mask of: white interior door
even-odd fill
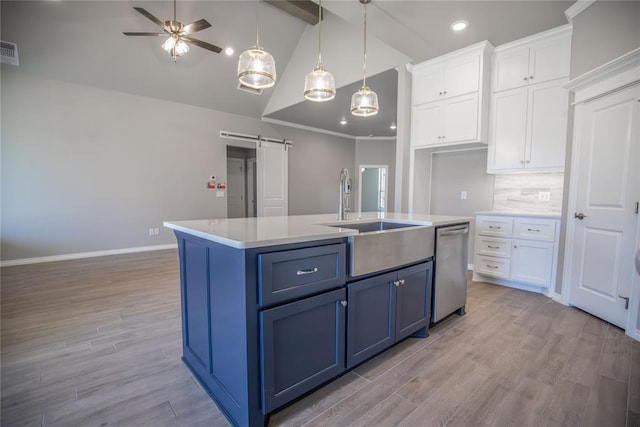
[[[284,144],[261,141],[256,149],[257,159],[257,216],[283,216],[288,215],[288,151]]]
[[[241,218],[245,217],[245,183],[244,160],[237,158],[227,158],[227,214],[228,218]]]
[[[640,198],[640,187],[638,169],[640,162],[639,135],[638,131],[640,87],[636,86],[577,106],[573,153],[575,157],[571,177],[575,191],[569,213],[568,243],[569,253],[568,261],[570,294],[569,303],[622,328],[627,328],[627,313],[625,297],[630,297],[634,271],[635,242],[637,222],[636,203]],[[574,218],[574,212],[578,217],[583,213],[584,219]]]

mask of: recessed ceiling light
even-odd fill
[[[394,123],[393,122],[390,126],[391,131],[392,130],[396,130],[397,128],[396,124]]]
[[[224,53],[228,56],[232,56],[234,53],[234,49],[231,47],[226,47],[224,51]]]
[[[346,125],[347,123],[346,119],[344,118],[342,118],[340,122],[341,125]]]
[[[451,30],[456,31],[461,31],[465,29],[469,24],[467,21],[463,20],[457,20],[450,25]]]

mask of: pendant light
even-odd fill
[[[276,72],[275,61],[272,55],[263,49],[259,44],[258,25],[259,27],[258,4],[258,0],[256,0],[256,45],[242,53],[239,58],[238,65],[238,80],[243,85],[255,89],[264,89],[272,87],[276,81]]]
[[[336,94],[334,76],[323,67],[321,57],[321,44],[322,6],[322,0],[319,1],[318,18],[318,62],[315,68],[306,76],[305,81],[304,95],[305,99],[316,102],[324,102],[334,99]]]
[[[359,0],[364,6],[364,49],[363,82],[362,87],[357,92],[353,94],[351,102],[351,113],[355,116],[366,117],[376,115],[379,109],[377,94],[368,87],[366,85],[366,49],[367,45],[366,41],[367,17],[367,4],[371,2],[371,0]]]

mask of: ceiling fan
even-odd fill
[[[170,54],[175,61],[178,56],[181,56],[188,52],[189,48],[188,43],[218,53],[222,52],[222,48],[206,42],[190,37],[191,34],[203,30],[212,26],[206,19],[201,19],[186,25],[184,25],[176,19],[176,0],[173,1],[174,11],[174,19],[163,22],[143,8],[139,7],[134,7],[134,9],[163,29],[164,33],[144,32],[123,32],[124,35],[131,36],[169,36],[166,41],[162,44],[162,48]]]

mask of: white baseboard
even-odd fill
[[[172,249],[177,248],[177,243],[172,244],[149,246],[128,248],[118,249],[99,251],[67,254],[51,256],[28,258],[12,260],[0,261],[0,267],[6,267],[31,264],[51,262],[70,260],[104,256],[133,253]]]

